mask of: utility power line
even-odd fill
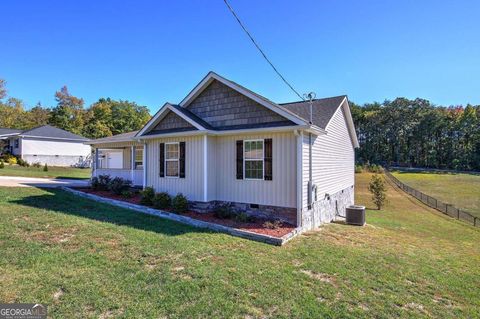
[[[250,33],[246,28],[234,10],[230,5],[227,0],[223,0],[229,10],[235,18],[241,27],[264,58],[277,74],[283,81],[301,100],[305,100],[282,75],[273,64],[263,51]]]

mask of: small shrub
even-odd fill
[[[153,188],[154,187],[146,187],[145,189],[140,192],[141,196],[141,198],[140,203],[144,205],[153,205],[153,200],[155,196],[155,192]]]
[[[101,191],[108,190],[108,189],[111,179],[112,178],[108,175],[100,175],[97,177],[93,177],[91,180],[91,185],[92,189]]]
[[[99,190],[99,178],[97,177],[92,177],[90,183],[92,189],[95,190]]]
[[[381,173],[383,172],[383,168],[379,165],[375,164],[371,164],[369,165],[368,166],[368,171],[372,173],[379,174],[377,173]]]
[[[32,164],[32,167],[36,168],[40,168],[41,166],[42,165],[38,162],[36,162]]]
[[[43,171],[46,172],[48,172],[48,166],[46,162],[43,168]]]
[[[358,164],[356,164],[355,167],[355,173],[362,173],[363,171],[363,166]]]
[[[3,161],[0,161],[0,169],[3,169],[5,166]]]
[[[131,192],[133,191],[127,189],[127,190],[122,191],[121,196],[124,198],[128,199],[133,197],[134,196],[134,192]]]
[[[263,227],[269,229],[278,229],[282,226],[283,222],[277,219],[275,220],[270,220],[266,221],[263,223]]]
[[[231,205],[227,204],[216,205],[214,212],[214,216],[221,219],[230,219],[234,217],[236,215]]]
[[[128,190],[131,186],[132,182],[129,180],[124,179],[120,177],[114,177],[116,178],[112,179],[108,185],[108,189],[114,193],[114,194],[121,195],[123,191]]]
[[[244,212],[239,212],[241,213],[236,214],[235,219],[237,222],[248,223],[246,222],[251,223],[256,221],[256,219],[255,217],[248,214]]]
[[[13,165],[17,164],[17,158],[13,156],[11,156],[7,158],[7,162],[9,165]]]
[[[379,211],[384,205],[386,200],[386,189],[385,184],[383,179],[380,175],[376,174],[374,175],[373,175],[369,184],[368,189],[372,194],[372,200],[373,202],[376,206]]]
[[[181,193],[178,193],[172,200],[172,207],[174,212],[179,213],[183,213],[187,211],[188,207],[188,201],[186,197]]]
[[[17,164],[20,166],[25,167],[29,167],[30,165],[29,163],[21,158],[18,158],[17,160]]]
[[[168,193],[164,192],[162,192],[156,194],[153,199],[153,205],[155,208],[164,209],[171,207],[172,201],[171,197]]]

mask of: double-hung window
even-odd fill
[[[143,148],[138,147],[136,148],[135,149],[135,169],[143,169]]]
[[[255,179],[264,180],[264,140],[244,140],[244,165],[245,179]]]
[[[165,143],[165,166],[166,176],[169,177],[179,177],[179,144],[180,143],[177,142],[173,143]]]

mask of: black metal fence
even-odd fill
[[[397,186],[405,192],[411,195],[419,200],[428,206],[437,210],[449,216],[468,223],[476,227],[480,227],[480,218],[474,216],[470,213],[457,208],[450,204],[445,203],[435,198],[421,192],[405,184],[392,175],[389,171],[385,170],[385,175]]]

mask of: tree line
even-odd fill
[[[13,97],[7,95],[6,84],[5,80],[0,79],[0,127],[18,129],[29,129],[47,124],[93,139],[124,133],[140,129],[151,117],[147,107],[138,105],[134,102],[119,100],[119,101],[108,98],[102,98],[85,109],[84,100],[71,94],[66,86],[62,87],[59,91],[55,92],[55,97],[56,105],[51,107],[46,107],[38,103],[32,109],[27,109],[23,101],[20,99]]]
[[[454,106],[436,106],[427,100],[418,98],[413,101],[402,97],[382,103],[368,103],[361,105],[350,103],[360,145],[356,153],[356,163],[387,164],[397,164],[406,166],[469,170],[480,170],[480,105]],[[73,96],[65,86],[55,93],[56,106],[44,107],[39,103],[28,111],[20,99],[7,96],[5,81],[0,79],[0,127],[23,129],[27,129],[46,124],[55,126],[89,138],[100,138],[132,131],[140,129],[151,118],[147,106],[140,106],[133,102],[102,98],[85,109],[83,99]]]
[[[480,105],[454,106],[436,106],[427,100],[418,98],[414,100],[403,98],[398,98],[394,100],[381,103],[368,103],[360,106],[354,103],[350,103],[359,141],[360,147],[356,152],[356,159],[358,163],[371,163],[387,165],[399,165],[415,167],[421,167],[462,170],[480,170]]]

